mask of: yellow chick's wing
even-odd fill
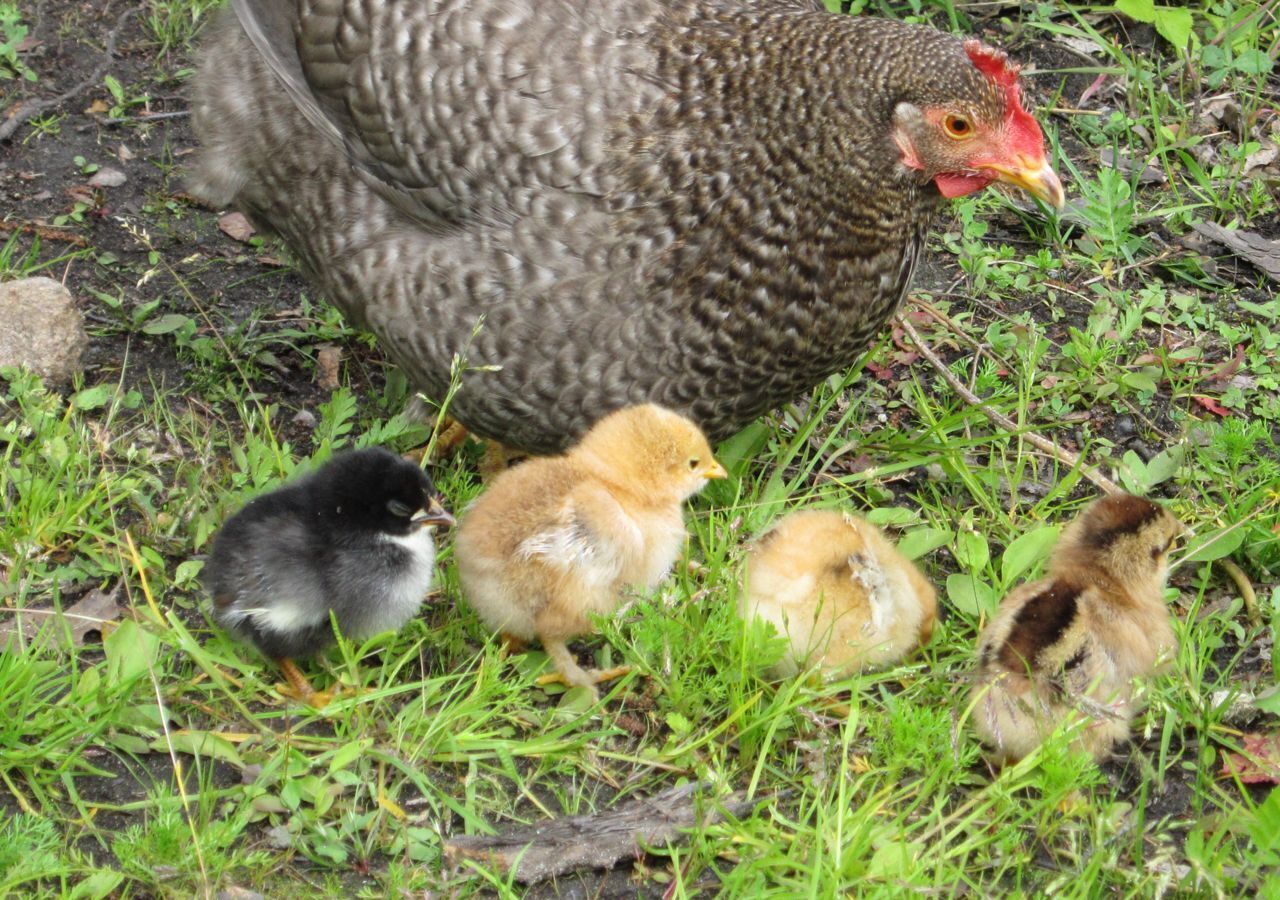
[[[580,579],[587,584],[605,589],[612,587],[622,575],[626,561],[641,552],[641,533],[622,507],[606,490],[592,484],[580,484],[563,501],[549,525],[525,538],[517,547],[515,555],[518,559],[539,563],[551,569]]]

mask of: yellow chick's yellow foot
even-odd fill
[[[595,685],[616,679],[630,672],[631,666],[619,666],[604,670],[584,670],[576,662],[563,641],[542,636],[541,641],[557,671],[540,676],[535,682],[540,685],[561,683],[569,687],[585,687],[595,696],[599,697]]]
[[[502,643],[500,650],[500,658],[505,659],[513,655],[524,652],[527,647],[527,641],[520,637],[509,632],[504,632],[500,635]]]
[[[585,682],[572,682],[559,671],[543,674],[536,679],[535,683],[541,686],[558,683],[568,686],[586,686],[603,683],[615,680],[631,672],[633,667],[629,665],[624,665],[602,670],[597,669],[585,670],[578,669],[588,678]]]

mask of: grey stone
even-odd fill
[[[36,373],[50,386],[66,385],[82,368],[82,355],[88,343],[82,316],[71,295],[61,284],[49,278],[35,277],[0,284],[0,367],[11,366],[23,367]]]

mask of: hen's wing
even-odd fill
[[[530,213],[528,207],[546,188],[601,196],[610,189],[606,154],[619,120],[654,103],[662,89],[644,76],[655,69],[654,52],[641,36],[651,27],[663,6],[651,0],[604,4],[572,0],[430,0],[421,3],[391,0],[234,0],[233,5],[245,31],[305,118],[352,159],[383,196],[420,221],[444,226],[477,217],[501,221]]]

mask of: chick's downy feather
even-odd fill
[[[1053,730],[1073,722],[1077,727],[1072,743],[1100,760],[1127,737],[1139,703],[1134,691],[1135,679],[1154,674],[1178,649],[1171,616],[1163,597],[1170,548],[1183,527],[1159,504],[1121,493],[1094,502],[1065,530],[1050,560],[1048,577],[1011,591],[979,637],[974,726],[996,763],[1015,762],[1035,750]]]
[[[308,656],[332,642],[331,610],[346,635],[359,638],[400,627],[416,613],[430,589],[434,574],[435,548],[432,525],[452,521],[435,500],[431,480],[414,464],[377,448],[341,455],[298,481],[256,498],[228,520],[216,536],[202,576],[213,599],[212,615],[222,627],[257,646],[269,658]]]
[[[682,503],[712,478],[724,476],[699,428],[684,417],[650,404],[620,410],[597,423],[580,442],[563,456],[533,459],[503,473],[466,511],[454,545],[463,596],[490,629],[523,640],[539,639],[571,683],[589,681],[569,657],[563,642],[592,630],[591,615],[609,615],[633,593],[653,588],[670,569],[685,542]]]
[[[559,451],[610,410],[648,400],[685,413],[718,438],[852,362],[903,297],[916,266],[930,218],[940,199],[1002,179],[1058,203],[1062,187],[1045,162],[1042,133],[1022,107],[1014,68],[998,52],[921,26],[834,15],[801,0],[236,0],[205,44],[192,107],[202,150],[191,177],[192,189],[217,204],[237,206],[284,237],[309,275],[346,313],[378,335],[386,351],[428,395],[443,396],[456,353],[472,364],[449,411],[473,431],[530,451]]]
[[[787,676],[812,666],[831,678],[893,663],[929,640],[936,617],[936,591],[914,564],[904,557],[876,527],[861,519],[831,510],[810,510],[790,514],[763,535],[750,552],[740,610],[744,616],[770,622],[788,641],[788,647],[776,670]]]

